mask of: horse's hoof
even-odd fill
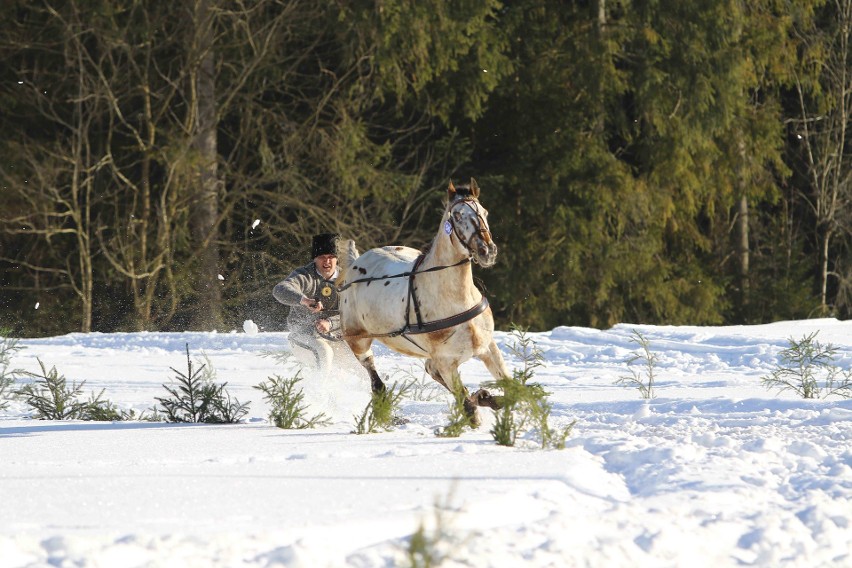
[[[372,380],[371,386],[373,394],[381,394],[385,393],[387,389],[384,383],[381,379],[376,376]]]
[[[494,397],[490,392],[485,389],[480,389],[471,396],[478,406],[482,406],[490,408],[493,410],[499,410],[503,407],[499,399],[503,397]]]

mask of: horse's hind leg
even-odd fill
[[[471,396],[463,383],[457,369],[459,364],[445,365],[439,367],[432,359],[426,360],[426,370],[435,381],[442,385],[455,396],[458,393],[462,393],[464,410],[470,421],[471,427],[478,428],[481,422],[478,412],[478,408],[479,404],[477,396],[479,393]]]
[[[371,380],[371,389],[373,393],[380,393],[386,391],[386,386],[376,371],[373,354],[370,348],[372,341],[371,339],[360,339],[356,340],[346,340],[347,343],[359,362],[367,371]]]

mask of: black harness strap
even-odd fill
[[[415,329],[410,328],[402,333],[411,334],[419,334],[428,333],[452,327],[468,321],[483,313],[489,306],[487,299],[483,296],[481,300],[471,308],[458,314],[443,319],[421,324]]]
[[[408,296],[408,300],[406,308],[406,320],[404,328],[409,330],[411,327],[409,320],[410,308],[413,299],[414,308],[418,329],[422,328],[423,324],[422,318],[420,310],[420,305],[417,299],[416,292],[414,284],[418,266],[421,264],[426,255],[420,254],[415,261],[409,277]]]
[[[455,315],[435,321],[424,323],[419,328],[412,328],[410,324],[406,323],[406,326],[399,330],[393,332],[370,334],[345,334],[340,337],[334,339],[349,339],[380,338],[404,336],[416,346],[421,347],[407,336],[428,333],[445,329],[459,325],[473,319],[485,311],[489,306],[488,300],[483,296],[481,300],[471,308],[465,311]]]
[[[361,279],[349,283],[338,290],[342,290],[355,283],[407,276],[409,280],[404,326],[399,330],[393,332],[377,334],[364,334],[342,335],[341,339],[350,338],[375,338],[403,336],[421,350],[423,349],[407,335],[412,335],[428,333],[456,326],[472,319],[484,312],[488,308],[489,304],[484,294],[477,304],[465,311],[446,318],[429,322],[423,322],[420,307],[415,288],[415,275],[453,267],[471,261],[467,258],[458,263],[447,266],[439,266],[418,272],[417,269],[426,256],[421,254],[415,260],[411,271],[399,275]],[[416,324],[412,325],[410,318],[412,303],[414,308]]]
[[[464,312],[439,320],[423,323],[420,307],[415,288],[415,275],[422,274],[459,266],[473,261],[469,256],[451,265],[435,266],[418,272],[418,268],[425,258],[425,254],[420,254],[415,260],[411,270],[396,275],[376,277],[367,277],[351,281],[337,288],[338,293],[342,292],[355,284],[405,277],[409,278],[404,327],[397,331],[378,334],[364,334],[342,335],[341,339],[350,338],[375,338],[403,336],[418,348],[423,349],[408,336],[412,335],[428,333],[456,326],[475,318],[486,310],[489,304],[484,295],[478,303]],[[466,198],[450,206],[450,212],[459,204],[467,205],[473,211],[477,218],[475,233],[471,235],[467,242],[463,241],[451,214],[448,221],[452,226],[452,233],[448,233],[456,238],[471,254],[471,242],[475,234],[488,234],[482,227],[484,220],[470,203],[476,202],[475,198]],[[410,316],[412,304],[414,309],[416,325],[411,325]]]

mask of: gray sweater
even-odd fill
[[[306,265],[296,269],[274,287],[273,296],[281,303],[291,307],[287,319],[288,326],[291,332],[315,334],[315,322],[320,319],[329,319],[332,323],[332,327],[339,327],[338,296],[334,282],[335,276],[328,280],[324,279],[318,272],[313,261]],[[306,307],[300,304],[303,298],[310,298],[322,302],[323,310],[317,313],[313,313]]]

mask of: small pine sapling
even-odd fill
[[[78,385],[73,381],[69,388],[66,378],[53,366],[49,371],[41,360],[37,359],[41,369],[41,374],[27,372],[26,375],[32,377],[37,382],[28,384],[18,390],[14,393],[23,399],[26,404],[35,410],[37,419],[52,420],[82,419],[87,404],[77,399],[82,393],[84,381]]]
[[[119,409],[110,401],[103,398],[104,389],[96,395],[92,394],[87,402],[79,399],[86,381],[82,381],[78,386],[74,381],[69,386],[65,377],[59,373],[54,366],[49,371],[41,360],[37,359],[41,369],[41,374],[26,372],[22,374],[35,378],[35,382],[26,385],[14,392],[29,406],[34,409],[36,419],[53,420],[116,421],[131,420],[134,416],[133,411],[124,411]]]
[[[462,544],[451,528],[453,520],[451,513],[455,510],[451,504],[455,488],[455,484],[443,501],[436,498],[434,508],[434,517],[431,523],[431,531],[427,526],[426,518],[421,520],[416,531],[409,537],[407,546],[404,551],[404,560],[399,564],[408,568],[436,568],[448,562],[453,560],[451,552],[458,550]]]
[[[309,418],[307,414],[307,406],[304,402],[304,392],[296,385],[302,380],[297,371],[296,376],[289,378],[283,378],[278,375],[270,377],[264,382],[254,387],[264,393],[264,398],[270,406],[269,420],[278,428],[289,429],[305,429],[328,425],[332,422],[323,412]]]
[[[128,410],[121,409],[108,400],[102,399],[104,390],[103,388],[97,396],[91,394],[85,412],[85,420],[98,421],[107,421],[111,422],[135,420],[136,414],[132,409]]]
[[[822,345],[816,338],[818,332],[814,332],[797,341],[788,338],[789,347],[779,353],[781,362],[768,376],[762,377],[761,382],[768,389],[777,388],[779,393],[788,390],[792,391],[804,399],[826,398],[832,394],[845,398],[852,398],[852,372],[842,370],[833,363],[838,350],[833,344]]]
[[[645,376],[643,377],[641,372],[630,366],[631,376],[622,377],[616,380],[616,384],[620,384],[636,386],[640,392],[643,399],[653,399],[656,395],[654,389],[656,363],[658,362],[660,356],[650,351],[650,342],[639,331],[634,329],[632,333],[632,337],[630,341],[639,345],[641,352],[634,354],[626,360],[627,365],[631,365],[640,360],[644,366]]]
[[[400,383],[394,382],[392,386],[381,391],[372,393],[371,399],[361,414],[354,416],[356,424],[353,433],[358,434],[364,434],[390,430],[397,424],[401,422],[399,418],[401,401],[407,394],[410,388],[410,383],[406,382]]]
[[[360,415],[354,415],[355,423],[355,428],[352,433],[360,435],[378,432],[378,426],[371,411],[372,409],[372,400],[371,400]]]
[[[0,328],[0,411],[5,410],[8,406],[8,401],[14,394],[12,387],[17,377],[24,376],[24,371],[17,369],[10,369],[12,356],[22,349],[17,338],[9,337],[11,330],[4,328]]]
[[[495,418],[494,424],[490,432],[493,438],[498,445],[510,447],[514,446],[518,435],[522,430],[524,426],[524,418],[516,419],[515,415],[516,399],[510,396],[505,396],[504,400],[512,401],[512,403],[504,403],[502,407],[494,412]]]
[[[217,383],[217,377],[215,369],[206,354],[203,354],[204,362],[202,376],[203,383],[214,386],[214,395],[212,398],[212,405],[213,409],[211,419],[207,421],[211,423],[230,424],[239,423],[248,412],[250,403],[242,403],[237,399],[231,397],[230,393],[226,390],[227,382],[221,383]]]
[[[242,404],[236,399],[232,399],[225,389],[227,383],[214,384],[215,372],[207,362],[194,370],[187,343],[186,347],[187,367],[186,373],[170,368],[176,374],[177,386],[163,385],[170,397],[154,397],[160,404],[168,422],[183,423],[237,423],[248,413],[248,403]]]
[[[471,418],[465,406],[469,395],[465,388],[454,392],[448,407],[448,424],[436,430],[434,434],[438,437],[451,438],[458,438],[465,430],[473,427]],[[460,382],[460,380],[457,376],[455,381]]]
[[[500,403],[500,409],[495,411],[495,423],[491,430],[492,437],[499,445],[514,446],[518,435],[528,427],[536,432],[542,448],[563,449],[566,441],[573,428],[575,420],[563,429],[554,429],[550,424],[553,405],[548,400],[549,393],[538,383],[531,382],[535,369],[544,365],[544,355],[524,329],[513,325],[512,330],[515,340],[510,347],[511,352],[521,360],[522,368],[514,371],[512,376],[483,384],[487,388],[501,389],[503,393],[502,397],[494,397]]]

